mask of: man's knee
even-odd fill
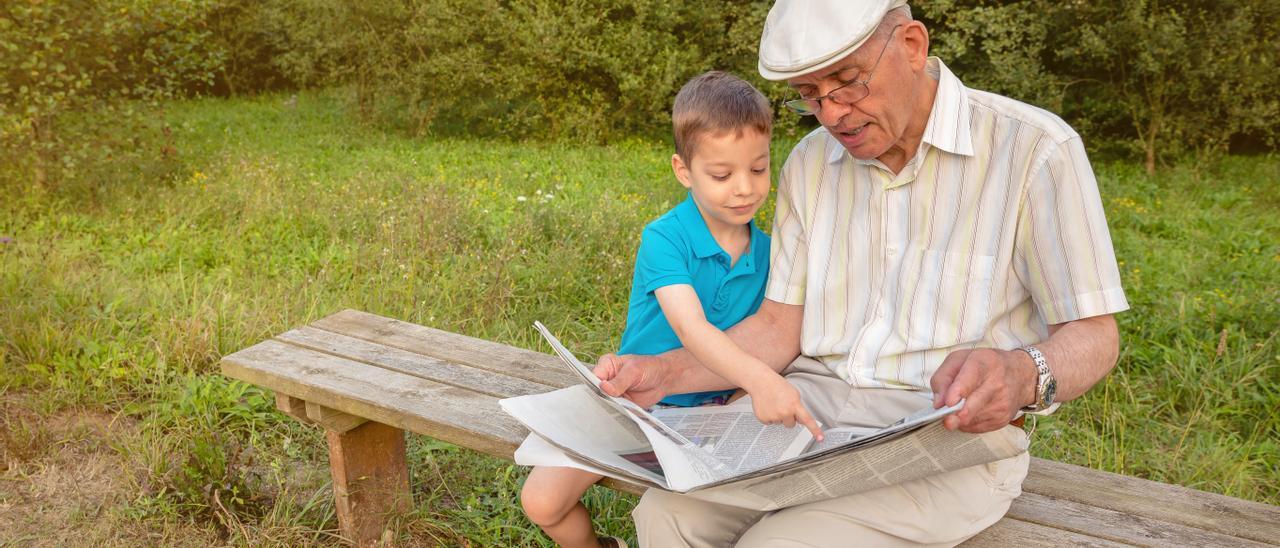
[[[650,488],[645,494],[632,513],[641,546],[661,547],[690,546],[729,546],[742,530],[758,519],[762,512],[715,504],[691,497]]]
[[[681,503],[684,497],[656,489],[650,489],[645,492],[640,501],[632,511],[632,515],[638,534],[642,531],[660,531],[674,533],[678,530],[675,522],[673,508]]]

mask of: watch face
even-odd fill
[[[1056,379],[1050,379],[1046,384],[1043,399],[1043,405],[1048,406],[1053,404],[1056,393]]]

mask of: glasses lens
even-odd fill
[[[784,105],[794,112],[802,116],[814,115],[818,109],[818,101],[813,99],[802,99],[785,100]]]
[[[851,105],[861,100],[869,95],[869,89],[863,82],[854,82],[832,91],[830,95],[839,103],[847,105]]]

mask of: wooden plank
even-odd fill
[[[275,341],[266,341],[224,357],[221,363],[223,374],[340,411],[399,428],[423,434],[464,447],[510,459],[516,447],[528,431],[499,407],[496,398],[478,393]]]
[[[1265,543],[1275,543],[1280,537],[1280,507],[1269,505],[1187,488],[1038,458],[1033,458],[1028,476],[1023,485],[1023,491],[1106,509],[1124,514],[1176,524]]]
[[[969,548],[989,546],[1003,548],[1012,546],[1023,547],[1049,547],[1072,546],[1118,547],[1127,545],[1088,535],[1058,529],[1007,517],[960,545]]]
[[[1133,545],[1152,546],[1248,547],[1265,545],[1237,537],[1097,507],[1073,501],[1065,500],[1032,493],[1025,493],[1016,499],[1007,515],[1020,520]]]
[[[368,422],[365,418],[341,412],[318,404],[314,402],[305,402],[306,416],[332,433],[345,433]]]
[[[261,386],[343,412],[425,435],[490,455],[511,459],[515,449],[527,434],[527,429],[498,406],[496,398],[396,372],[370,367],[360,363],[275,341],[264,342],[224,357],[221,364],[224,375]],[[607,478],[602,483],[608,487],[632,494],[642,494],[646,487]]]
[[[311,326],[325,330],[436,358],[448,362],[465,365],[559,388],[579,383],[580,379],[555,356],[435,329],[348,309],[316,321]]]
[[[278,392],[275,395],[277,409],[289,416],[308,424],[313,422],[307,415],[305,407],[305,402],[301,399]]]
[[[504,374],[446,362],[432,357],[311,327],[303,327],[278,335],[275,339],[348,359],[501,398],[521,395],[542,393],[557,389],[550,385],[511,377]]]
[[[367,422],[346,432],[328,431],[327,435],[336,511],[342,536],[359,547],[380,545],[388,526],[399,516],[410,511],[412,504],[405,450],[405,436],[402,430],[374,422]]]

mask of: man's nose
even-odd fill
[[[831,128],[838,127],[842,118],[851,112],[853,106],[839,103],[828,98],[822,100],[820,107],[816,115],[819,122],[822,126]]]

